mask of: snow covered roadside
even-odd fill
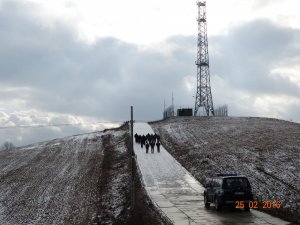
[[[67,223],[72,224],[90,220],[95,210],[98,195],[96,187],[98,181],[98,177],[101,172],[102,155],[101,144],[101,133],[90,134],[70,137],[63,139],[58,139],[29,146],[10,151],[0,152],[0,177],[1,181],[0,186],[0,224],[6,225],[17,224],[63,224]]]
[[[284,216],[288,219],[296,220],[300,218],[300,197],[299,193],[300,185],[300,138],[300,124],[271,119],[261,118],[192,118],[179,118],[158,122],[151,124],[155,131],[161,134],[163,143],[170,153],[202,183],[205,183],[205,179],[216,172],[225,172],[236,171],[249,177],[251,183],[253,187],[254,192],[259,199],[272,200],[281,200],[282,209],[267,209],[266,211],[277,215]]]
[[[124,139],[124,135],[128,133],[128,127],[124,130],[116,131],[98,132],[58,139],[23,147],[8,151],[0,151],[0,225],[39,224],[89,224],[94,216],[99,215],[99,213],[105,205],[106,196],[98,190],[102,188],[103,175],[104,144],[110,139],[110,145],[114,147],[115,151],[122,155],[126,150]],[[124,205],[127,200],[123,196],[127,193],[123,191],[124,195],[118,193],[104,192],[110,199],[109,206],[113,215],[112,218],[116,220],[123,213]],[[126,169],[124,173],[120,173],[112,179],[110,181],[115,188],[114,191],[117,191],[127,184],[123,181],[126,179]]]
[[[94,133],[79,135],[58,139],[23,147],[10,151],[0,151],[0,225],[19,225],[23,224],[30,225],[57,225],[61,224],[76,225],[96,225],[111,224],[134,225],[160,225],[167,224],[150,202],[136,172],[135,185],[135,209],[132,214],[130,206],[131,159],[129,127],[126,123],[121,127]]]
[[[137,163],[141,172],[143,181],[144,184],[149,196],[153,202],[162,212],[166,216],[175,224],[197,224],[201,218],[199,215],[199,208],[202,206],[200,196],[203,191],[203,187],[191,177],[189,173],[179,164],[174,159],[161,145],[160,154],[155,147],[155,154],[150,153],[146,154],[145,151],[145,147],[141,148],[140,144],[134,143],[135,154],[137,155]],[[142,134],[153,133],[153,131],[149,125],[145,123],[134,123],[134,133]]]

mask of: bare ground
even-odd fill
[[[196,118],[179,118],[156,122],[151,124],[155,131],[161,134],[163,144],[173,156],[203,184],[206,182],[206,178],[211,176],[217,172],[225,172],[236,171],[249,177],[254,193],[259,200],[279,200],[281,203],[281,209],[266,209],[265,211],[297,223],[300,217],[300,128],[300,124],[279,120],[263,118]]]
[[[141,184],[138,176],[136,174],[135,210],[131,212],[130,203],[130,190],[129,186],[131,170],[130,163],[130,154],[128,148],[129,139],[128,126],[124,124],[121,128],[88,134],[72,136],[64,139],[58,139],[19,148],[9,151],[0,151],[0,225],[36,224],[62,224],[66,225],[95,224],[167,224],[156,209],[152,206]]]

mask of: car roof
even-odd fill
[[[212,178],[247,178],[243,175],[233,174],[225,174],[217,173],[219,174],[215,174]]]

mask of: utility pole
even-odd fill
[[[135,187],[134,182],[135,184],[135,175],[134,170],[135,158],[133,136],[133,106],[131,106],[131,119],[130,123],[131,131],[131,211],[133,214],[134,210],[134,201]]]
[[[163,119],[166,119],[165,111],[166,109],[165,99],[164,102],[164,106],[163,115]]]
[[[198,25],[198,32],[197,55],[197,60],[195,63],[197,66],[197,90],[195,99],[195,103],[194,116],[198,116],[197,115],[199,108],[203,107],[207,117],[214,114],[214,110],[212,97],[210,83],[209,59],[208,48],[207,28],[206,13],[206,1],[197,1],[198,9],[198,19],[197,17]]]
[[[171,117],[174,117],[175,116],[175,112],[174,109],[175,111],[174,106],[174,99],[173,90],[172,93],[172,110]]]

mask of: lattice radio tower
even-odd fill
[[[210,83],[209,61],[208,46],[207,30],[206,13],[206,1],[197,1],[198,9],[198,19],[197,17],[198,25],[198,32],[197,55],[197,60],[195,63],[197,66],[197,90],[196,94],[195,103],[194,116],[198,116],[197,115],[199,108],[203,108],[207,116],[214,115],[214,110],[212,97]]]

